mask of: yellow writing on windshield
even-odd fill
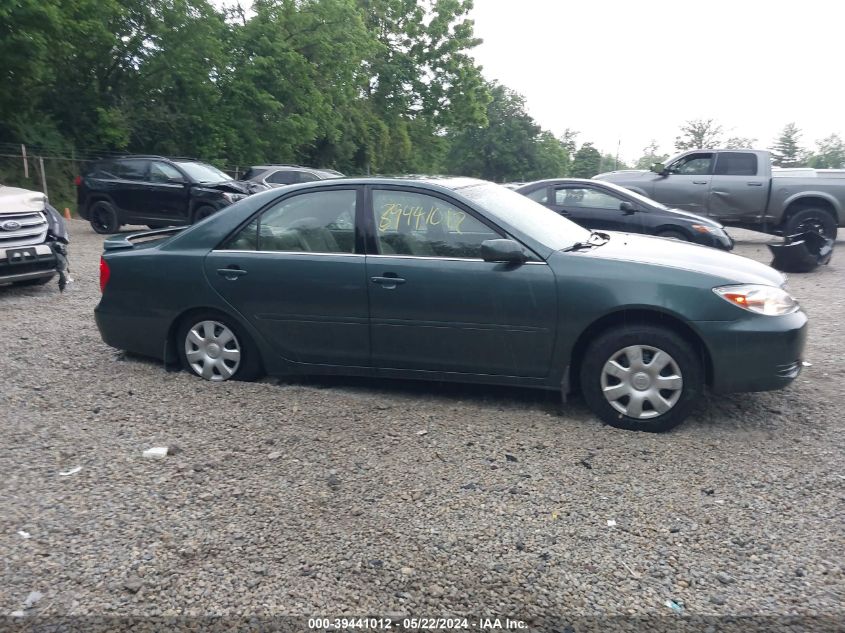
[[[378,227],[379,232],[399,231],[400,227],[415,230],[425,230],[427,226],[444,224],[449,232],[461,233],[461,226],[466,217],[466,213],[451,209],[442,210],[437,207],[433,206],[427,211],[421,206],[404,206],[399,203],[388,203],[383,206]]]

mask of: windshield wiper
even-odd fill
[[[595,231],[591,231],[589,238],[585,241],[577,242],[566,248],[562,249],[563,252],[567,252],[590,248],[600,246],[606,243],[611,238],[608,234]]]

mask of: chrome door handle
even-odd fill
[[[693,181],[693,184],[702,185],[706,185],[707,183],[707,181]]]
[[[406,280],[395,276],[375,276],[371,278],[372,282],[381,286],[386,289],[395,289],[397,285],[404,284]]]
[[[763,185],[763,183],[759,182],[748,182],[747,185],[753,187],[762,187]]]
[[[228,280],[233,281],[238,279],[238,278],[247,274],[247,271],[239,268],[223,268],[221,269],[217,269],[217,273],[221,276]]]

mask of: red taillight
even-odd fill
[[[101,293],[104,292],[106,286],[110,278],[110,269],[105,259],[101,255],[100,262],[100,285]]]
[[[82,183],[82,177],[80,176],[76,176],[74,180],[74,184],[79,187]]]

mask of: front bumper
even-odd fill
[[[755,315],[731,322],[717,321],[695,322],[696,327],[707,345],[712,363],[712,392],[721,393],[764,391],[780,389],[791,383],[800,373],[807,332],[807,317],[801,310],[792,314],[778,317]]]
[[[55,254],[48,244],[40,244],[35,246],[0,249],[0,283],[11,283],[45,278],[54,276],[57,272],[57,259]],[[24,257],[14,257],[12,262],[9,257],[9,251],[18,251],[22,249],[31,249],[33,255],[28,254]]]

